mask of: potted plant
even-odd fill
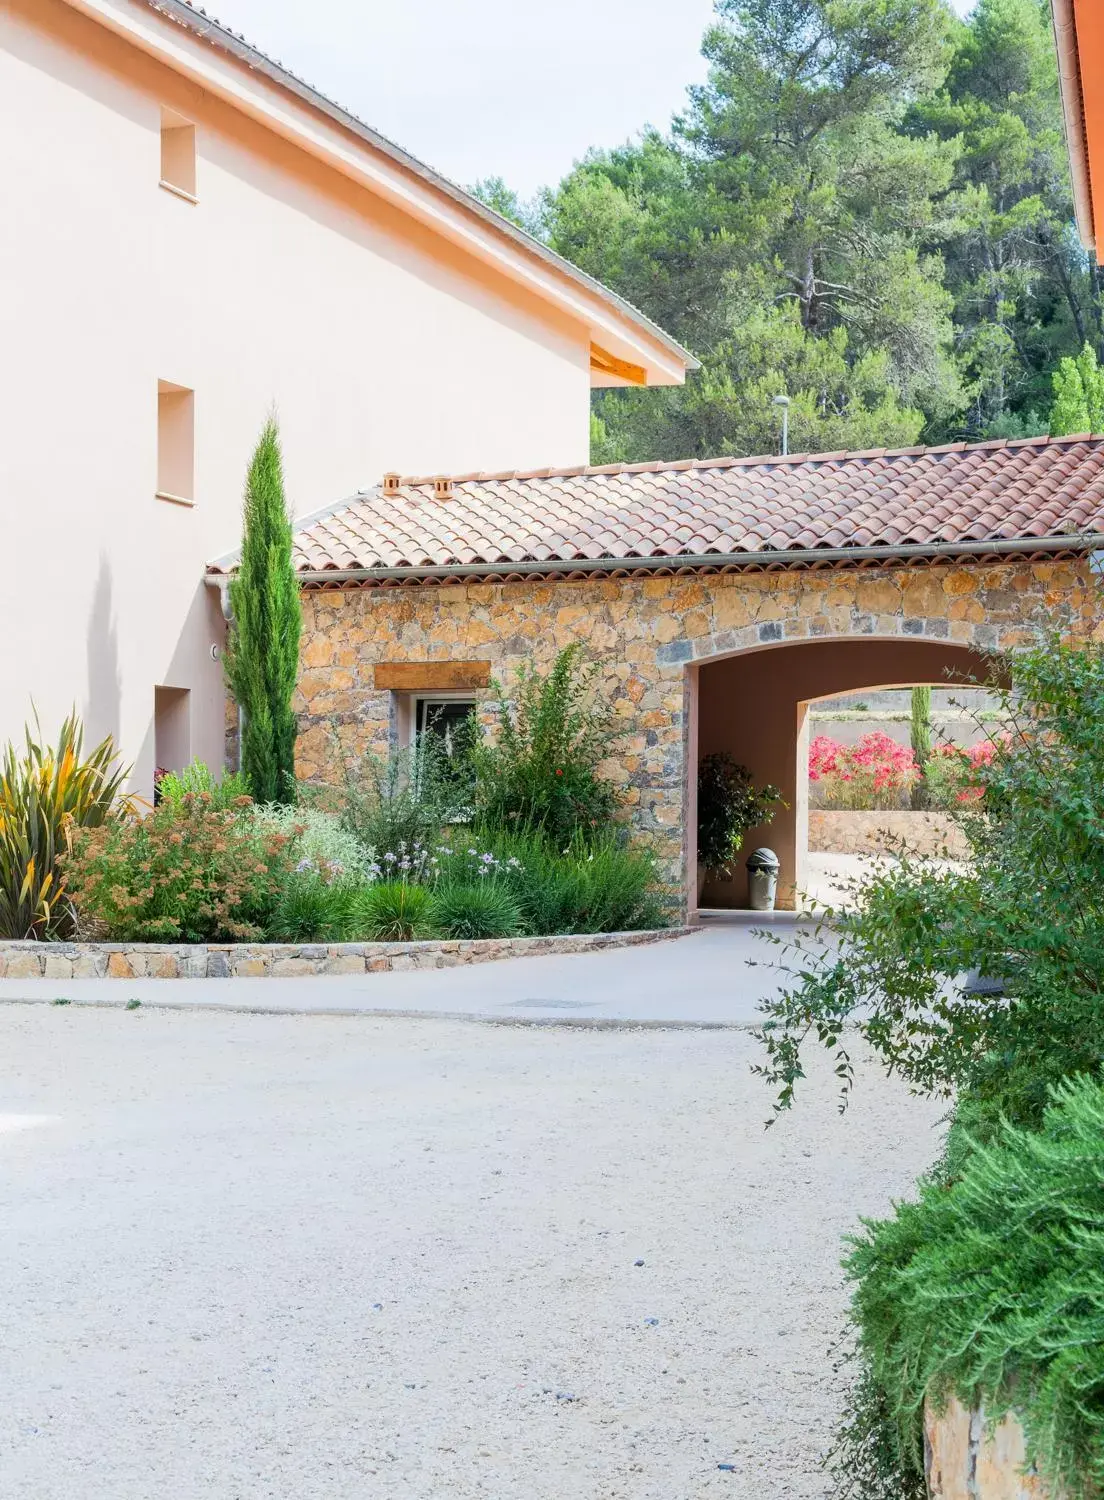
[[[782,800],[779,788],[769,784],[756,791],[749,770],[725,751],[704,756],[699,764],[698,783],[698,880],[697,891],[699,902],[709,872],[717,872],[726,880],[732,878],[732,866],[748,830],[770,822]]]

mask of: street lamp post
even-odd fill
[[[773,397],[772,405],[781,407],[782,411],[781,455],[785,457],[788,453],[788,410],[790,403],[790,398],[784,394]]]

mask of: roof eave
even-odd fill
[[[309,85],[217,21],[180,0],[64,0],[70,5],[271,129],[366,186],[546,300],[591,328],[598,342],[648,370],[648,384],[678,384],[699,364],[694,356],[638,309]],[[306,108],[302,119],[275,101],[236,65],[242,65]],[[192,41],[201,41],[231,62],[220,68],[213,57],[148,20],[151,14],[173,23]],[[337,131],[327,140],[325,129],[311,128],[311,117],[322,116]]]
[[[1100,259],[1102,246],[1098,244],[1085,118],[1075,0],[1052,0],[1052,17],[1057,53],[1060,88],[1077,228],[1084,247]]]
[[[510,561],[483,563],[339,569],[301,569],[296,572],[301,586],[398,582],[434,582],[477,578],[482,579],[588,573],[725,570],[753,570],[861,563],[901,563],[1068,552],[1082,554],[1104,549],[1104,532],[1077,532],[1034,538],[1017,537],[858,546],[775,549],[743,552]],[[234,565],[229,559],[209,564],[205,581],[211,587],[224,587]]]

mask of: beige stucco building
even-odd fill
[[[244,467],[266,413],[275,406],[282,426],[290,503],[300,515],[373,481],[388,467],[431,472],[586,462],[591,385],[681,382],[690,358],[641,315],[181,0],[0,0],[0,498],[7,577],[0,605],[0,741],[19,734],[34,702],[47,729],[75,704],[96,737],[111,730],[134,763],[137,788],[149,792],[155,765],[220,759],[223,715],[220,598],[201,583],[205,561],[236,545]]]

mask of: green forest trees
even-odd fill
[[[1051,410],[1049,431],[1052,436],[1104,432],[1104,372],[1100,369],[1095,352],[1090,344],[1086,342],[1077,358],[1063,357],[1053,375],[1053,402]]]
[[[259,803],[290,803],[295,801],[294,755],[297,726],[291,701],[297,678],[301,621],[298,583],[292,562],[292,528],[285,497],[282,460],[277,422],[272,416],[265,423],[248,470],[243,503],[243,538],[240,566],[229,587],[232,618],[226,657],[226,679],[242,713],[241,768],[253,799]]]
[[[682,389],[597,393],[591,457],[599,462],[776,451],[779,441],[774,394],[789,394],[792,449],[825,450],[1026,434],[1046,430],[1052,371],[1086,343],[1104,351],[1101,286],[1074,232],[1052,36],[1046,0],[980,0],[968,21],[959,21],[941,0],[718,0],[716,21],[702,43],[711,70],[667,135],[649,130],[636,143],[592,152],[536,204],[522,203],[496,178],[477,186],[486,200],[648,313],[695,352],[704,366]]]

